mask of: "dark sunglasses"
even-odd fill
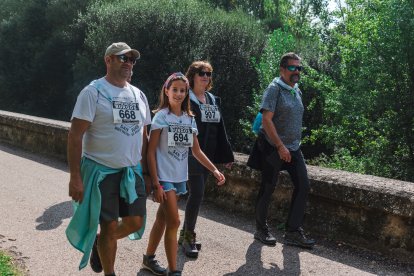
[[[121,55],[117,55],[117,56],[122,63],[127,63],[128,61],[131,62],[132,65],[135,65],[137,60],[137,59],[133,57],[129,57],[123,54]]]
[[[211,77],[212,73],[213,72],[199,71],[198,74],[200,77],[207,76],[207,77]]]
[[[292,72],[297,71],[295,70],[302,71],[303,69],[303,67],[301,66],[289,65],[291,66],[286,66],[286,69]]]

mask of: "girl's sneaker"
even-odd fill
[[[151,271],[154,275],[166,275],[167,271],[165,268],[163,268],[155,258],[155,255],[150,256],[146,255],[143,255],[143,260],[142,267],[147,270]]]

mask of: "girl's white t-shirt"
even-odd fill
[[[198,133],[196,123],[194,117],[190,116],[184,111],[181,116],[177,116],[171,112],[167,107],[157,112],[152,120],[151,131],[158,129],[161,129],[161,133],[159,143],[156,150],[157,170],[158,177],[160,181],[170,182],[174,183],[188,181],[188,157],[189,147],[185,146],[168,146],[168,136],[169,128],[171,131],[171,126],[177,126],[186,128],[191,130],[193,135]],[[172,135],[170,133],[170,140]]]

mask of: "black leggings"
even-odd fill
[[[185,216],[183,228],[184,230],[194,232],[196,223],[200,208],[203,198],[205,189],[206,181],[209,173],[205,169],[204,173],[199,174],[195,175],[189,175],[189,180],[187,183],[189,190],[189,194],[186,205],[185,212]]]

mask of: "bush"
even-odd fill
[[[167,76],[173,72],[180,71],[185,72],[190,63],[194,60],[205,59],[212,63],[214,70],[213,78],[214,84],[213,93],[222,98],[224,116],[231,141],[236,149],[240,149],[244,142],[243,135],[238,119],[245,117],[247,113],[246,107],[252,103],[252,91],[258,84],[257,74],[251,62],[251,58],[259,56],[263,47],[265,36],[259,24],[244,14],[237,12],[227,13],[223,11],[214,9],[206,4],[193,0],[178,1],[162,0],[157,1],[147,0],[138,1],[128,0],[97,3],[92,5],[73,28],[73,32],[77,33],[86,27],[85,47],[79,55],[75,64],[75,86],[72,90],[72,105],[80,89],[94,78],[98,78],[104,74],[103,55],[106,48],[111,42],[124,41],[141,52],[141,58],[135,66],[132,82],[142,89],[147,96],[151,106],[155,106],[160,89]]]
[[[76,57],[76,50],[83,44],[83,39],[77,40],[73,37],[64,36],[68,27],[90,1],[78,0],[57,0],[53,1],[43,0],[14,1],[6,0],[1,14],[0,37],[0,88],[0,108],[12,111],[58,119],[68,119],[68,114],[72,107],[68,108],[66,91],[72,84],[72,66]]]
[[[231,142],[237,151],[246,143],[238,120],[247,116],[246,106],[250,105],[253,100],[252,92],[258,85],[258,77],[250,59],[259,57],[265,41],[265,36],[260,24],[241,12],[227,12],[214,8],[200,1],[190,0],[175,1],[171,0],[151,1],[120,0],[116,1],[94,0],[85,1],[81,0],[37,0],[19,1],[19,11],[14,8],[17,2],[7,0],[5,9],[1,12],[2,20],[0,27],[0,108],[7,110],[56,119],[68,120],[77,96],[82,88],[92,80],[102,76],[106,73],[102,55],[110,43],[123,40],[141,52],[142,57],[136,66],[132,82],[142,89],[148,96],[151,106],[155,106],[162,83],[169,74],[175,71],[185,71],[193,60],[205,59],[210,61],[214,68],[214,84],[213,93],[221,97],[223,101],[223,111]]]

